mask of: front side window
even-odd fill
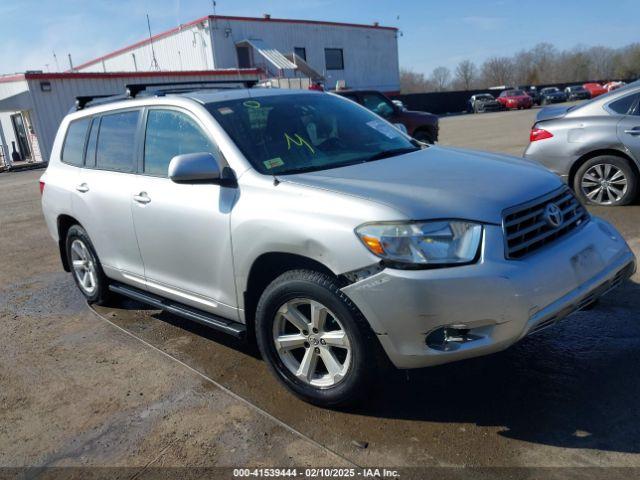
[[[264,174],[287,174],[328,169],[385,158],[420,149],[411,140],[394,127],[376,115],[338,96],[324,93],[301,93],[293,94],[257,96],[208,104],[206,107],[225,130],[255,169]]]
[[[82,166],[85,142],[88,127],[91,121],[91,118],[84,118],[79,120],[73,121],[69,124],[63,147],[61,160],[65,163],[76,166]]]
[[[144,172],[151,175],[166,176],[168,172],[168,167],[172,158],[177,155],[193,153],[215,153],[214,145],[195,122],[186,114],[172,110],[165,110],[153,109],[148,112],[147,120],[144,151]]]
[[[387,98],[380,94],[374,93],[364,93],[362,95],[363,105],[370,110],[379,115],[386,118],[391,116],[394,112],[394,109],[391,103]]]
[[[327,70],[343,70],[344,68],[343,49],[333,48],[325,48],[325,64]]]
[[[135,170],[135,138],[139,115],[139,111],[127,111],[102,116],[99,129],[96,156],[96,167],[100,169],[119,171],[130,172]]]

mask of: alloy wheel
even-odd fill
[[[581,188],[583,193],[588,200],[596,204],[605,205],[609,205],[620,201],[627,191],[628,181],[623,170],[612,164],[605,163],[593,165],[585,172],[581,180]]]
[[[325,306],[319,302],[309,299],[299,298],[288,301],[278,309],[273,326],[273,339],[276,351],[281,361],[296,378],[313,386],[323,388],[333,387],[345,378],[351,363],[352,351],[348,336],[338,318]]]
[[[91,255],[87,247],[83,241],[79,239],[74,239],[70,248],[72,268],[79,285],[86,294],[90,296],[94,294],[97,288],[97,273],[95,264]]]

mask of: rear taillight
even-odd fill
[[[530,142],[551,138],[554,137],[552,133],[546,130],[539,128],[535,128],[535,127],[531,129],[530,136]]]
[[[45,182],[41,180],[40,182],[39,180],[39,186],[41,195],[43,194],[45,187]]]

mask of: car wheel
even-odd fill
[[[636,193],[638,179],[634,171],[626,159],[615,156],[604,155],[590,159],[581,166],[576,173],[574,180],[574,190],[583,202],[597,205],[616,206],[628,204],[634,200]]]
[[[104,304],[112,297],[108,289],[108,281],[103,271],[93,246],[85,230],[80,225],[74,225],[68,229],[65,243],[69,267],[75,282],[79,289],[86,299],[89,304]]]
[[[256,337],[261,354],[272,372],[289,390],[306,401],[324,407],[335,407],[353,404],[365,394],[379,362],[377,340],[363,316],[351,301],[341,291],[335,280],[325,274],[307,270],[293,270],[285,273],[272,282],[265,290],[259,301],[256,312]]]
[[[419,141],[424,143],[433,144],[435,141],[432,134],[427,130],[422,130],[416,131],[413,137],[414,138]]]

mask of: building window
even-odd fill
[[[325,62],[327,70],[344,70],[343,49],[333,48],[325,48]]]
[[[307,58],[306,57],[306,48],[304,47],[294,47],[294,54],[299,57],[306,62]]]

